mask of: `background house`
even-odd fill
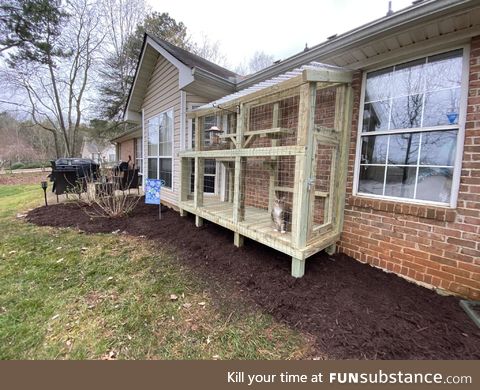
[[[117,156],[115,146],[111,143],[107,141],[94,140],[89,138],[85,137],[82,144],[81,153],[81,158],[88,158],[93,160],[99,163],[113,163],[117,160]]]

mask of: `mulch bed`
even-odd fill
[[[182,218],[175,211],[168,211],[158,220],[157,207],[140,203],[130,217],[115,219],[90,218],[78,205],[65,203],[36,209],[28,214],[27,220],[38,225],[77,228],[90,233],[120,231],[136,236],[143,236],[160,246],[174,249],[182,265],[195,272],[209,287],[218,306],[235,303],[240,312],[245,305],[253,305],[313,339],[313,357],[336,359],[480,359],[480,331],[461,309],[457,298],[441,296],[432,291],[408,282],[401,278],[358,262],[342,254],[331,256],[321,253],[308,259],[304,278],[295,279],[290,276],[290,257],[247,239],[244,248],[234,248],[232,232],[207,222],[203,228],[197,229],[191,217]]]

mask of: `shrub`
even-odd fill
[[[21,169],[25,168],[25,164],[20,162],[16,162],[11,165],[11,169],[14,170]]]

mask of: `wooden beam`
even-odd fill
[[[194,172],[195,170],[194,183],[194,204],[195,208],[203,207],[204,193],[204,158],[195,157],[195,167]]]
[[[305,259],[298,258],[292,257],[291,270],[291,275],[296,278],[299,278],[304,276],[305,270]]]
[[[302,74],[304,82],[317,82],[340,83],[351,83],[353,76],[353,72],[351,71],[330,70],[322,69],[314,70],[316,69],[305,69]]]
[[[293,89],[298,87],[304,83],[302,74],[299,75],[291,78],[284,81],[262,89],[253,92],[222,104],[221,105],[224,109],[234,110],[236,106],[243,103],[256,104],[265,104],[285,98],[299,93]],[[218,111],[218,108],[211,107],[199,110],[198,109],[187,114],[187,118],[192,118],[196,116],[203,116],[210,115]],[[292,90],[294,91],[287,91]]]
[[[297,138],[297,144],[306,148],[305,155],[296,157],[293,200],[292,219],[292,245],[296,248],[302,248],[306,246],[308,238],[308,233],[311,227],[310,220],[312,219],[310,213],[310,207],[311,199],[314,193],[312,180],[315,180],[313,168],[315,158],[314,131],[314,123],[316,96],[316,84],[312,82],[301,86],[299,110],[299,114]]]
[[[245,167],[246,161],[245,157],[239,156],[235,156],[234,187],[233,210],[233,219],[234,223],[238,223],[244,220],[245,212]],[[248,106],[242,104],[240,107],[240,113],[237,119],[237,127],[236,131],[237,137],[237,150],[242,150],[244,140],[244,136],[247,119],[249,115],[249,110]]]
[[[289,156],[301,155],[305,154],[306,146],[280,146],[278,147],[262,147],[258,148],[236,149],[204,150],[206,151],[185,151],[177,153],[179,157],[188,157],[192,158],[196,157],[209,158],[213,158],[245,157]]]
[[[200,151],[204,149],[204,118],[202,117],[196,117],[195,122],[195,151]]]
[[[180,158],[180,201],[186,201],[190,192],[190,172],[191,174],[190,168],[191,170],[190,163],[190,159],[184,158]]]
[[[346,191],[346,187],[348,167],[348,158],[350,142],[352,116],[353,98],[352,86],[348,84],[337,88],[338,99],[337,97],[337,107],[340,110],[336,113],[337,118],[334,120],[339,125],[335,127],[340,130],[340,146],[337,154],[336,167],[337,177],[335,181],[335,188],[332,196],[334,203],[332,218],[332,222],[337,233],[341,233],[343,226]]]
[[[268,210],[270,214],[273,208],[273,204],[275,199],[275,188],[278,170],[278,164],[277,164],[269,170],[269,197]],[[279,127],[280,110],[278,101],[273,104],[272,123],[272,128],[282,129]],[[275,139],[271,139],[271,147],[277,147],[278,141]],[[272,160],[279,160],[275,157],[272,157]]]

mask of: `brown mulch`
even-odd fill
[[[36,224],[61,227],[74,227],[90,233],[120,231],[137,236],[144,236],[159,246],[171,248],[176,252],[180,263],[200,276],[216,298],[216,304],[220,306],[234,302],[239,312],[249,305],[254,306],[303,333],[313,340],[313,356],[332,359],[480,359],[480,331],[461,309],[458,298],[441,296],[432,291],[408,282],[401,278],[358,262],[344,255],[330,256],[320,253],[307,260],[306,275],[297,280],[290,276],[290,257],[247,239],[242,249],[234,248],[232,232],[207,222],[203,228],[196,228],[192,217],[182,218],[175,211],[168,211],[158,220],[157,207],[140,203],[130,217],[115,219],[89,218],[77,205],[69,203],[37,208],[28,214],[27,220]]]
[[[39,172],[24,173],[20,172],[10,173],[0,173],[0,185],[18,185],[37,184],[40,186],[40,181],[48,180],[47,176],[51,173],[49,169],[48,170]]]

